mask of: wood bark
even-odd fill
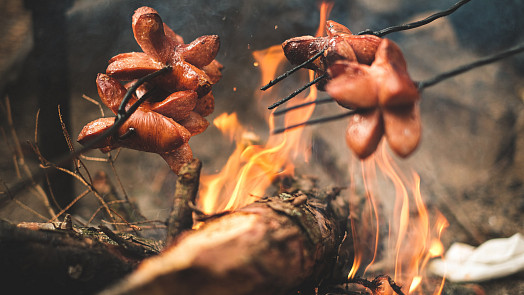
[[[238,295],[243,294],[286,294],[299,290],[310,291],[322,281],[330,277],[337,258],[338,247],[342,239],[343,232],[330,207],[324,202],[301,193],[291,194],[284,193],[275,197],[265,198],[243,208],[210,219],[196,230],[184,232],[159,255],[143,261],[136,271],[116,285],[101,294],[107,295],[126,294],[216,294]]]
[[[202,167],[201,161],[197,159],[193,159],[192,161],[183,165],[180,169],[177,181],[173,202],[172,210],[168,219],[167,237],[166,239],[167,243],[171,243],[174,238],[184,231],[190,229],[193,225],[192,210],[189,204],[194,204],[198,192],[200,172]]]
[[[55,223],[31,223],[23,224],[24,228],[0,220],[0,270],[2,286],[2,290],[9,290],[17,294],[92,294],[101,290],[131,272],[142,259],[157,253],[154,245],[146,246],[145,242],[127,235],[120,235],[118,241],[113,240],[94,228],[75,229]]]
[[[314,189],[314,184],[307,180],[289,183],[283,181],[279,186],[294,193],[281,193],[276,196],[265,198],[243,208],[202,218],[201,226],[196,230],[187,229],[187,211],[189,206],[184,206],[183,214],[175,214],[175,219],[183,222],[173,222],[178,234],[158,256],[161,242],[142,239],[129,234],[116,234],[106,227],[92,228],[74,228],[70,222],[56,223],[30,223],[15,225],[0,220],[0,271],[3,275],[4,287],[21,293],[92,294],[99,292],[107,294],[287,294],[300,290],[302,294],[310,294],[315,287],[330,282],[334,273],[348,273],[340,270],[340,261],[352,261],[339,257],[341,244],[345,231],[347,212],[339,213],[339,209],[348,207],[331,201],[339,190],[320,192]],[[187,164],[189,175],[198,174],[199,163]],[[196,183],[190,181],[181,187],[191,192]],[[307,187],[307,195],[298,191],[298,187]],[[187,200],[179,193],[180,200]]]

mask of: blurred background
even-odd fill
[[[68,151],[58,120],[57,105],[73,140],[85,124],[99,117],[99,107],[84,99],[83,94],[98,101],[95,80],[97,73],[104,72],[109,58],[121,52],[141,51],[133,37],[130,18],[136,8],[146,5],[157,10],[165,23],[189,42],[202,35],[215,34],[220,35],[221,47],[217,59],[225,66],[222,79],[213,89],[217,105],[209,121],[223,113],[236,112],[241,123],[264,140],[269,135],[265,118],[270,114],[255,99],[261,85],[269,81],[260,81],[260,71],[253,58],[253,52],[278,44],[291,37],[314,34],[319,24],[319,1],[301,0],[227,1],[185,0],[177,1],[79,0],[73,1],[3,0],[0,5],[0,95],[4,112],[9,98],[10,110],[26,164],[34,173],[40,164],[27,141],[35,142],[35,121],[39,109],[38,144],[45,158],[57,159]],[[424,90],[421,103],[423,126],[423,140],[417,151],[408,160],[399,160],[403,166],[411,167],[421,175],[423,193],[429,204],[439,209],[451,223],[444,244],[459,241],[477,245],[490,238],[507,237],[524,229],[524,54],[477,69]],[[397,42],[404,52],[411,77],[415,80],[424,80],[457,66],[524,42],[524,2],[517,0],[498,1],[474,0],[450,16],[418,29],[393,34],[386,36]],[[152,219],[166,219],[176,179],[160,156],[123,149],[114,165],[129,198],[137,203],[145,217]],[[347,26],[355,33],[367,29],[375,30],[420,19],[452,5],[456,1],[404,0],[336,0],[330,18]],[[344,136],[346,119],[311,127],[312,161],[297,173],[315,175],[326,185],[348,186],[349,178],[347,166],[352,157],[345,144]],[[206,132],[190,140],[194,156],[203,161],[204,173],[214,173],[224,165],[234,147],[212,124]],[[18,171],[13,162],[15,146],[5,111],[2,115],[2,136],[0,142],[0,180],[7,188],[19,180]],[[86,188],[65,173],[49,176],[57,202],[63,207]],[[40,220],[37,216],[14,202],[3,202],[0,217],[14,222]],[[87,198],[70,209],[81,219],[88,220],[97,204],[94,198]],[[28,189],[16,197],[35,210],[43,212]],[[114,185],[118,183],[107,164],[90,163],[90,172],[106,171]],[[340,110],[336,105],[318,107],[313,116],[324,116]],[[297,88],[301,82],[291,80],[285,93],[275,95],[274,101]],[[102,153],[95,151],[89,155],[101,157]]]

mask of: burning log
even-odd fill
[[[182,234],[158,256],[145,260],[136,271],[112,288],[102,293],[106,295],[127,294],[170,294],[174,291],[179,294],[287,294],[291,291],[301,290],[309,291],[331,276],[337,259],[338,248],[343,237],[343,231],[331,207],[317,197],[300,193],[294,194],[283,193],[278,196],[265,198],[240,209],[217,216],[212,216],[197,229]]]

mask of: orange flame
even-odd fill
[[[425,205],[421,193],[420,178],[414,171],[411,177],[406,177],[388,153],[384,144],[381,144],[375,155],[366,160],[361,162],[362,168],[363,182],[369,210],[373,210],[368,215],[374,217],[375,226],[374,251],[371,258],[365,256],[371,254],[365,252],[360,244],[365,241],[355,241],[357,250],[353,267],[347,277],[353,278],[357,273],[363,261],[370,261],[364,270],[364,274],[370,268],[377,258],[377,249],[381,235],[378,228],[383,228],[382,224],[387,224],[389,229],[388,236],[388,242],[385,246],[385,253],[381,253],[385,263],[389,263],[394,271],[394,280],[410,287],[407,294],[413,294],[417,292],[425,279],[425,269],[430,259],[442,255],[444,251],[440,238],[443,231],[447,225],[445,218],[439,214],[433,226],[431,224],[432,218]],[[380,180],[385,180],[394,186],[395,198],[387,193],[392,189],[385,187],[384,181],[379,184]],[[379,208],[384,210],[383,215],[392,217],[388,220],[379,220],[378,212]],[[440,294],[443,286],[443,282],[435,289],[434,294]],[[352,219],[352,227],[362,226],[353,224],[357,222]],[[377,168],[381,172],[377,174]],[[382,189],[381,193],[376,191]]]
[[[236,148],[221,172],[215,175],[203,175],[198,204],[205,213],[212,213],[234,209],[250,203],[262,196],[275,178],[280,175],[288,175],[293,173],[294,167],[292,160],[301,154],[299,148],[306,145],[298,144],[303,140],[300,135],[303,132],[291,132],[285,135],[269,137],[265,145],[257,145],[255,141],[245,139],[254,137],[238,122],[236,114],[227,116],[222,114],[219,118],[229,118],[225,123],[221,120],[213,122],[217,127],[236,142]],[[264,77],[273,77],[278,68],[278,64],[284,59],[282,52],[277,52],[273,47],[263,51],[255,52],[254,56],[258,62]],[[269,124],[272,130],[274,125],[272,115],[269,119]],[[286,122],[293,119],[286,118]],[[267,74],[269,70],[273,75]]]
[[[325,24],[329,16],[334,5],[334,2],[322,2],[320,5],[320,19],[319,26],[318,28],[315,36],[319,37],[325,35]]]
[[[368,159],[360,162],[359,169],[362,175],[367,207],[361,221],[351,218],[351,229],[355,255],[352,267],[347,278],[353,278],[358,274],[362,275],[371,270],[377,261],[389,263],[395,275],[395,281],[409,287],[408,295],[420,292],[421,287],[425,282],[425,268],[430,258],[443,255],[443,248],[440,237],[447,224],[446,220],[440,215],[432,225],[433,218],[425,206],[422,198],[419,176],[414,172],[407,178],[387,152],[385,145],[381,144],[376,153]],[[301,156],[306,162],[309,156],[308,144],[310,135],[302,128],[297,128],[280,135],[270,135],[265,144],[259,144],[256,136],[241,125],[235,113],[220,115],[213,123],[227,137],[236,143],[236,147],[222,170],[214,175],[202,175],[198,206],[207,214],[236,209],[250,203],[263,195],[276,177],[283,175],[292,175],[294,171],[294,161]],[[280,44],[267,49],[253,52],[254,64],[261,70],[261,82],[265,83],[273,79],[285,59]],[[287,113],[281,124],[288,126],[305,121],[313,114],[315,104]],[[334,4],[323,2],[320,7],[321,20],[316,35],[321,37],[325,32],[325,22]],[[274,97],[281,97],[277,84],[271,90],[258,94],[258,101],[265,106],[274,101]],[[313,86],[307,96],[297,97],[287,103],[290,106],[313,100],[317,98],[317,89]],[[350,201],[357,195],[355,175],[351,174]],[[276,119],[271,112],[267,118],[270,132],[275,129]],[[444,284],[444,279],[439,286],[435,287],[434,295],[440,294]],[[350,212],[354,212],[362,205],[351,203]],[[381,188],[384,181],[393,186],[394,190]],[[309,71],[309,80],[313,79],[313,72]],[[389,195],[391,191],[395,191],[395,197]],[[351,171],[357,167],[352,163]]]
[[[308,147],[309,135],[304,133],[304,128],[298,128],[277,136],[271,134],[264,145],[256,145],[254,141],[245,139],[254,137],[238,122],[236,114],[222,114],[214,121],[214,125],[228,137],[236,142],[236,148],[221,171],[214,175],[202,175],[200,193],[197,202],[202,211],[209,214],[227,210],[232,210],[250,203],[262,196],[275,178],[281,175],[292,175],[294,171],[293,160],[302,157],[307,163],[310,152]],[[276,45],[267,49],[253,52],[254,65],[260,68],[262,83],[265,83],[272,79],[285,59],[281,46]],[[308,119],[314,111],[314,104],[286,114],[283,124],[287,126],[293,125]],[[321,3],[321,22],[317,33],[322,35],[325,22],[333,4]],[[309,94],[305,97],[298,97],[287,104],[292,105],[316,99],[317,91],[315,87],[311,87]],[[269,95],[279,90],[276,86],[271,90],[259,95],[259,102],[270,97],[274,99],[275,95]],[[274,130],[275,124],[275,119],[272,114],[267,118],[270,131]],[[310,81],[314,75],[310,71]]]

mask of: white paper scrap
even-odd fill
[[[494,239],[487,241],[476,248],[467,244],[459,243],[454,243],[445,254],[444,259],[435,259],[430,264],[430,271],[439,276],[444,276],[451,281],[458,282],[478,282],[507,276],[518,272],[524,269],[524,237],[518,233],[509,238],[504,238]]]

